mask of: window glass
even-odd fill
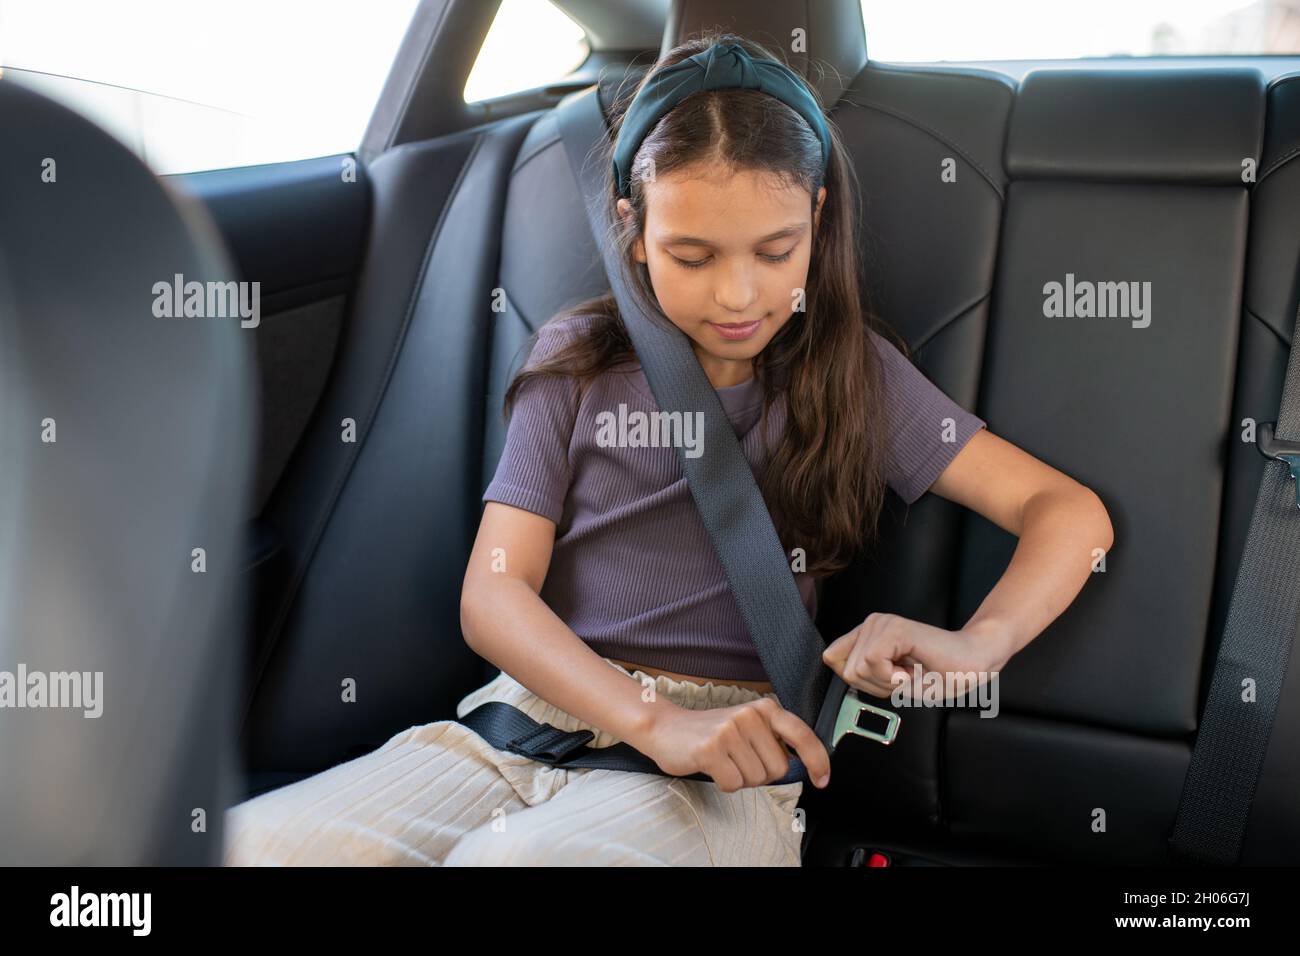
[[[863,0],[862,5],[869,57],[879,61],[915,62],[1180,55],[1251,55],[1300,53],[1300,0],[1088,0],[1084,2],[1046,2],[1042,0],[927,0],[902,4],[894,0]]]
[[[471,102],[501,96],[546,85],[571,73],[585,60],[590,50],[583,29],[551,3],[543,0],[503,0],[470,73],[464,91],[465,102]]]
[[[87,116],[129,145],[158,173],[175,173],[291,160],[353,152],[358,146],[418,0],[390,0],[369,4],[341,0],[0,0],[0,66],[4,81],[30,86]]]

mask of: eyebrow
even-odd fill
[[[784,227],[759,239],[757,244],[762,244],[774,240],[802,233],[807,229],[807,223],[795,223]],[[662,242],[666,245],[692,245],[712,248],[712,244],[704,239],[682,234],[667,236]]]

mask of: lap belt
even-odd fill
[[[619,743],[609,747],[595,748],[587,746],[595,737],[591,730],[563,731],[551,725],[538,722],[514,706],[498,701],[488,701],[473,709],[458,721],[499,749],[522,755],[549,765],[570,768],[629,770],[664,774],[652,760],[626,743]],[[704,773],[695,773],[683,779],[712,780]]]
[[[564,101],[555,109],[561,134],[620,313],[659,408],[663,413],[703,414],[705,454],[690,459],[682,446],[676,449],[693,498],[770,681],[782,706],[813,728],[831,756],[843,736],[852,734],[888,744],[894,739],[901,719],[895,712],[869,704],[820,660],[826,644],[810,617],[752,471],[716,394],[685,335],[665,319],[648,316],[629,289],[605,207],[609,179],[607,145],[609,133],[597,85]],[[565,732],[533,720],[507,704],[489,701],[459,719],[494,746],[555,766],[625,770],[666,775],[650,758],[626,744],[590,749],[591,731]],[[791,757],[788,773],[776,785],[809,780],[807,770],[796,756]],[[885,719],[885,730],[877,732],[858,725],[863,712]],[[702,773],[690,778],[711,779]]]

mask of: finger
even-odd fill
[[[920,679],[923,675],[923,671],[919,672],[909,668],[895,665],[890,680],[891,688],[896,688],[904,700],[911,700],[920,693],[921,689]]]
[[[780,705],[772,698],[758,698],[746,705],[738,724],[752,753],[760,774],[754,782],[747,781],[748,786],[759,786],[785,775],[789,765],[789,758],[782,743],[770,724],[770,715],[780,709]]]
[[[830,758],[825,747],[812,728],[795,714],[789,711],[782,709],[772,715],[771,724],[774,731],[788,744],[792,747],[808,772],[810,778],[816,786],[816,781],[830,773]]]
[[[772,724],[772,720],[775,715],[784,712],[778,701],[768,696],[755,701],[751,705],[763,718],[762,731],[752,742],[767,771],[767,775],[764,782],[779,780],[788,773],[791,760],[795,755]]]
[[[900,676],[906,680],[906,688],[909,693],[916,690],[918,678],[924,676],[925,670],[924,665],[909,653],[901,656],[895,663],[895,677]]]
[[[886,646],[879,636],[879,632],[873,632],[859,640],[850,655],[845,671],[857,681],[886,688],[890,686],[890,675],[892,671],[892,661],[881,661],[882,649]]]
[[[869,679],[852,684],[855,688],[872,696],[884,699],[890,699],[893,695],[895,689],[891,686],[887,687],[873,679]]]
[[[897,642],[883,630],[873,635],[873,639],[865,643],[864,654],[871,680],[884,687],[892,688],[895,669],[895,657],[898,652]]]
[[[847,660],[856,642],[859,629],[855,629],[833,641],[823,652],[823,662],[838,672]]]
[[[728,751],[717,759],[715,766],[711,767],[708,773],[720,790],[727,793],[735,792],[743,787],[743,775]]]
[[[766,722],[761,714],[751,708],[745,708],[736,716],[735,733],[728,742],[728,755],[740,770],[742,778],[742,785],[746,787],[756,786],[762,783],[765,777],[765,769],[764,764],[754,747],[753,738],[767,732]]]
[[[771,725],[769,716],[765,715],[762,732],[754,743],[755,749],[765,768],[766,772],[763,783],[780,779],[788,772],[790,760],[792,755],[779,735]]]
[[[845,681],[858,690],[880,698],[890,699],[897,691],[897,668],[889,680],[883,681],[868,669],[866,674],[855,677],[850,681]],[[908,690],[904,689],[902,693],[906,694]]]

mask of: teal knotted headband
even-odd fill
[[[820,105],[801,79],[783,64],[768,58],[753,58],[736,42],[720,43],[662,70],[646,83],[629,106],[623,120],[613,154],[614,175],[619,195],[626,198],[630,195],[631,164],[642,141],[664,115],[685,98],[699,91],[722,89],[755,89],[773,96],[790,106],[806,120],[821,141],[823,171],[828,164],[831,151],[830,134]]]

